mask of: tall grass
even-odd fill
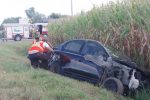
[[[150,96],[150,91],[147,89],[141,91],[133,98],[136,100],[149,100]]]
[[[124,54],[130,57],[135,61],[136,61],[139,66],[139,67],[150,68],[150,45],[149,47],[150,39],[149,41],[150,35],[150,5],[150,1],[148,0],[126,0],[126,1],[115,3],[112,2],[106,5],[103,5],[99,7],[93,7],[93,9],[87,13],[81,12],[81,14],[76,16],[64,19],[59,20],[49,24],[49,31],[53,41],[55,41],[55,43],[59,43],[62,42],[67,39],[79,38],[83,38],[94,39],[102,42],[104,45],[113,47],[120,51]]]

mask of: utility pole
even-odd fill
[[[72,0],[71,1],[71,14],[73,17],[73,4]]]

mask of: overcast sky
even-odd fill
[[[13,17],[18,17],[18,16],[22,17],[26,17],[25,10],[31,7],[34,7],[36,11],[39,11],[37,12],[42,13],[46,15],[47,16],[51,14],[52,12],[57,13],[69,15],[71,15],[71,0],[0,0],[1,3],[0,8],[0,14],[1,12],[0,19],[0,23],[2,22],[4,18]],[[75,14],[80,13],[83,9],[83,11],[87,11],[91,9],[93,6],[94,5],[101,5],[103,3],[105,4],[109,2],[110,1],[118,1],[116,0],[72,0],[73,2],[73,13]]]

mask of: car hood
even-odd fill
[[[131,68],[137,68],[137,64],[134,62],[129,58],[121,55],[122,56],[118,55],[120,56],[112,54],[111,56],[112,60],[123,65],[127,66]]]
[[[113,48],[106,47],[108,48],[105,48],[109,55],[112,59],[114,61],[120,64],[127,66],[131,68],[137,68],[137,64],[130,59],[130,58],[126,56],[121,54],[121,53],[117,51],[112,49]]]

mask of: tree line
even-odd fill
[[[57,19],[65,17],[67,17],[67,15],[62,15],[58,13],[52,13],[48,16],[44,15],[45,14],[40,13],[37,11],[36,11],[34,7],[32,7],[30,8],[25,10],[26,15],[29,19],[30,23],[45,23],[52,19]],[[4,19],[2,23],[2,24],[11,23],[19,23],[19,19],[22,17],[11,17]]]
[[[53,19],[57,19],[65,17],[67,17],[67,15],[63,15],[56,13],[52,13],[48,16],[44,15],[45,14],[40,13],[37,11],[36,11],[34,7],[32,7],[30,8],[25,10],[26,15],[29,20],[29,23],[33,24],[34,23],[48,23],[49,20]],[[19,23],[19,19],[22,17],[8,17],[10,18],[5,18],[1,24],[0,27],[0,38],[2,38],[4,33],[3,31],[3,27],[2,24],[13,23]]]

